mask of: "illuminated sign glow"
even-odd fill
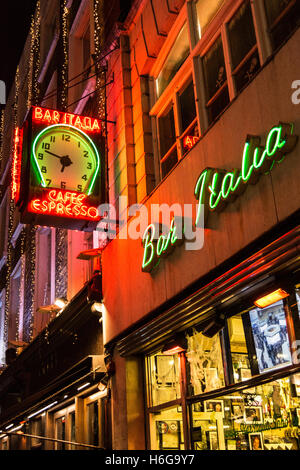
[[[158,227],[154,224],[150,224],[146,229],[144,233],[142,241],[144,249],[144,253],[142,265],[142,272],[149,272],[160,263],[161,257],[169,255],[173,251],[174,247],[182,243],[184,239],[184,235],[183,232],[180,239],[179,232],[176,225],[174,217],[171,223],[170,229],[168,234],[162,234],[158,237],[159,231]]]
[[[23,133],[22,129],[16,127],[15,131],[14,140],[14,149],[12,167],[12,175],[11,190],[12,194],[11,196],[13,200],[17,201],[19,196],[20,188],[21,161],[21,160]]]
[[[230,171],[222,170],[211,168],[207,168],[200,174],[195,187],[195,196],[199,203],[195,225],[199,225],[203,207],[205,212],[205,220],[209,211],[222,210],[226,204],[232,201],[244,192],[248,184],[255,184],[263,173],[268,174],[272,169],[275,163],[279,163],[284,159],[285,155],[293,150],[297,142],[298,137],[293,135],[293,126],[290,124],[280,123],[269,131],[266,141],[265,147],[261,146],[259,136],[248,136],[243,151],[241,169],[234,169]]]
[[[44,197],[31,200],[28,205],[28,211],[39,214],[72,218],[76,218],[94,221],[100,220],[100,216],[97,207],[91,206],[86,202],[87,196],[86,194],[69,191],[65,191],[53,189],[51,190],[43,190],[43,195]]]
[[[183,146],[186,148],[190,149],[199,141],[199,137],[195,136],[190,136],[188,135],[184,137],[183,142]]]
[[[86,132],[101,132],[101,123],[98,119],[84,116],[75,115],[71,113],[63,112],[58,111],[45,108],[37,107],[33,107],[33,122],[39,122],[44,123],[49,125],[54,124],[66,124],[77,128]]]

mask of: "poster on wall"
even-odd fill
[[[33,105],[22,128],[15,136],[12,187],[12,194],[21,213],[21,222],[42,225],[90,231],[94,230],[100,219],[98,208],[99,204],[104,201],[105,195],[104,160],[103,156],[104,140],[101,130],[101,122],[95,118],[34,106]]]
[[[285,313],[282,300],[262,309],[256,308],[249,312],[258,363],[259,372],[263,373],[276,368],[280,368],[291,364],[292,362]]]

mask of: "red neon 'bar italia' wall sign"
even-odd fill
[[[49,125],[54,124],[65,124],[73,126],[78,128],[84,131],[91,132],[101,132],[101,125],[99,119],[83,116],[81,116],[66,112],[62,112],[46,108],[37,107],[33,107],[33,121],[39,123],[44,123]]]

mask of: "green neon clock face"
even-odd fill
[[[56,188],[70,190],[85,193],[89,196],[92,192],[100,169],[100,159],[98,151],[93,142],[87,134],[73,126],[62,124],[56,124],[46,128],[39,133],[34,141],[32,149],[32,155],[33,163],[39,183],[43,187]]]

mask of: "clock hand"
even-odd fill
[[[60,159],[64,158],[60,156],[58,156],[58,155],[51,152],[47,150],[45,150],[45,152]]]
[[[68,155],[61,157],[61,163],[62,165],[61,172],[63,172],[66,166],[70,166],[73,162],[71,160]]]

